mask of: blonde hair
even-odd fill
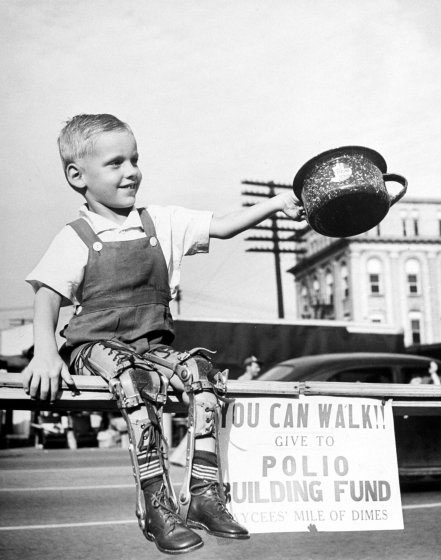
[[[93,148],[95,138],[102,133],[117,130],[133,132],[129,125],[110,114],[98,114],[94,115],[88,114],[80,114],[67,121],[58,138],[58,147],[63,166],[65,172],[68,165],[90,153]]]

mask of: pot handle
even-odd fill
[[[403,197],[407,190],[408,183],[406,178],[400,175],[391,173],[387,173],[383,175],[383,179],[386,183],[386,181],[394,181],[399,183],[402,185],[402,189],[398,193],[393,196],[389,195],[390,199],[390,207],[397,202]]]

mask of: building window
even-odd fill
[[[409,295],[417,295],[421,293],[420,284],[420,266],[419,262],[415,259],[409,259],[406,263],[405,269],[406,269],[407,290]]]
[[[419,225],[418,221],[419,215],[417,210],[415,210],[411,212],[413,213],[412,214],[413,230],[414,236],[419,236]]]
[[[329,305],[333,305],[334,303],[334,280],[332,272],[329,270],[327,270],[326,275],[326,301],[325,303]]]
[[[385,315],[382,311],[378,310],[375,310],[369,314],[369,321],[372,323],[385,323]]]
[[[320,294],[320,284],[318,279],[316,275],[315,277],[314,275],[312,285],[315,298],[318,298]]]
[[[402,219],[402,233],[403,237],[405,237],[407,236],[406,219]]]
[[[309,309],[309,303],[308,290],[306,285],[302,283],[301,292],[301,299],[302,317],[306,319]]]
[[[341,266],[341,274],[342,292],[343,298],[346,299],[349,297],[349,284],[348,269],[346,263],[343,262]]]
[[[418,276],[415,274],[408,274],[407,277],[409,294],[417,294],[419,293],[418,284]]]
[[[383,293],[382,279],[383,275],[382,267],[382,263],[379,259],[375,258],[369,259],[367,264],[368,278],[370,294],[373,295],[378,295]]]
[[[417,236],[419,235],[419,233],[418,220],[416,219],[413,220],[414,228],[414,235]]]
[[[410,319],[411,336],[412,344],[417,344],[421,343],[421,322],[420,318],[415,317]]]
[[[380,278],[379,274],[370,274],[369,276],[370,292],[371,294],[376,295],[381,293],[380,288]]]
[[[402,234],[405,238],[407,235],[407,212],[405,211],[401,211],[400,214],[401,220],[401,224]]]

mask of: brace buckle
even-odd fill
[[[167,395],[159,394],[156,397],[155,402],[161,405],[165,405],[167,400]]]
[[[191,389],[189,389],[193,392],[198,392],[202,391],[203,385],[201,381],[196,381],[191,384]]]

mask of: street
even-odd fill
[[[135,504],[134,484],[127,451],[120,449],[106,449],[88,448],[79,450],[18,448],[0,451],[0,557],[4,560],[67,560],[85,558],[93,560],[132,560],[144,558],[157,559],[166,557],[144,538],[138,527],[134,512]],[[204,535],[205,547],[186,556],[198,560],[222,559],[233,556],[245,560],[294,558],[326,560],[377,560],[385,558],[389,560],[435,560],[439,558],[441,542],[440,522],[441,504],[441,484],[410,485],[402,489],[402,497],[405,531],[318,533],[284,533],[252,535],[250,540],[237,542]],[[180,467],[172,466],[173,483],[180,484],[184,470]]]

